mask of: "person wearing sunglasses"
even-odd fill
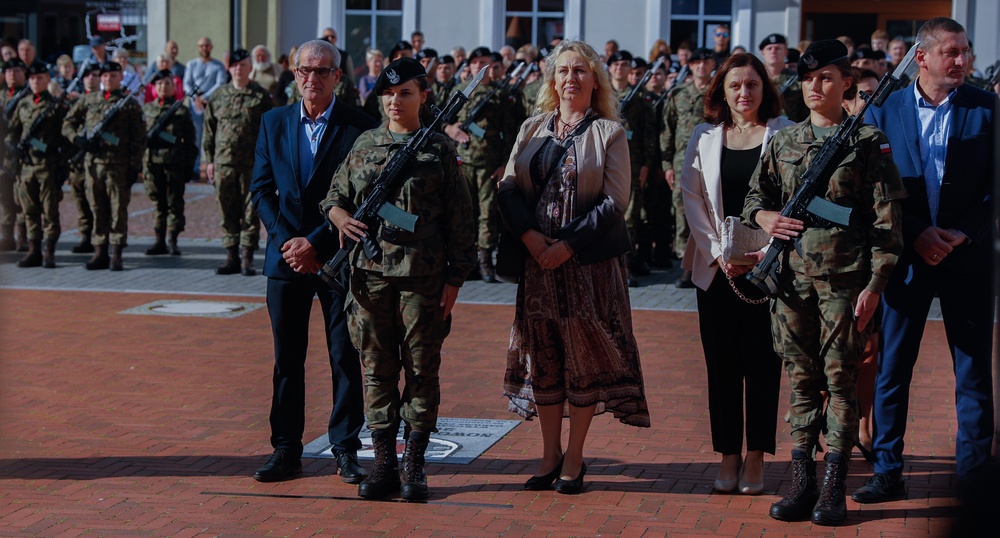
[[[716,54],[718,66],[726,61],[731,54],[730,47],[730,27],[726,24],[719,24],[715,29],[713,37],[714,41],[714,51]]]

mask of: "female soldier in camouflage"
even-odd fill
[[[835,40],[815,41],[800,58],[798,71],[810,117],[801,123],[783,129],[773,137],[754,174],[744,208],[743,219],[780,239],[795,239],[796,248],[786,250],[782,265],[787,280],[772,304],[772,328],[775,350],[782,358],[793,392],[787,417],[793,439],[791,487],[787,495],[771,506],[771,517],[789,522],[809,517],[819,525],[840,525],[846,516],[845,487],[849,458],[858,433],[858,408],[855,393],[855,381],[873,314],[903,245],[899,200],[905,193],[885,135],[871,126],[863,126],[851,137],[850,145],[830,177],[828,190],[819,194],[832,202],[853,209],[848,227],[806,227],[804,222],[779,215],[782,208],[798,189],[801,177],[825,141],[848,116],[842,107],[844,98],[851,99],[856,89],[845,45]],[[817,486],[813,457],[823,430],[828,448],[822,492]],[[829,403],[825,410],[822,391],[829,391]]]
[[[406,232],[384,222],[377,240],[383,251],[381,264],[368,258],[359,247],[355,251],[348,303],[350,336],[361,357],[365,378],[366,416],[375,454],[374,468],[359,488],[361,498],[383,498],[398,491],[405,500],[419,500],[429,496],[423,464],[430,433],[435,431],[440,392],[438,376],[441,346],[450,329],[450,314],[460,287],[476,264],[475,233],[471,198],[451,141],[443,135],[435,134],[405,173],[409,175],[394,199],[397,207],[418,216],[415,232]],[[421,127],[419,112],[427,97],[428,82],[423,67],[413,58],[401,58],[385,68],[371,91],[381,99],[389,121],[361,135],[333,179],[330,193],[321,206],[332,223],[345,235],[357,241],[366,235],[366,225],[351,216],[368,194],[370,181],[377,177],[399,148]],[[397,473],[396,440],[400,419],[405,423],[406,446],[402,461],[402,473]],[[398,389],[399,370],[404,372],[405,386],[401,396]]]

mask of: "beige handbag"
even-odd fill
[[[751,228],[741,223],[739,217],[729,216],[724,220],[720,239],[722,252],[722,260],[726,263],[737,265],[748,265],[756,263],[754,259],[746,257],[745,253],[759,251],[768,244],[770,237],[764,230]]]

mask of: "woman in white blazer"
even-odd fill
[[[762,63],[751,54],[734,54],[719,68],[706,94],[705,115],[707,122],[697,126],[688,144],[680,183],[691,234],[682,263],[696,285],[701,334],[708,373],[709,405],[714,450],[723,455],[714,489],[719,492],[757,494],[763,490],[763,454],[775,452],[776,420],[781,362],[772,347],[768,304],[749,305],[732,289],[733,284],[746,296],[759,297],[759,291],[741,277],[752,265],[732,265],[722,262],[720,238],[725,217],[740,215],[754,169],[769,140],[777,130],[794,123],[781,117],[781,100]],[[744,410],[747,454],[743,460]]]

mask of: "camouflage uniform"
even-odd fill
[[[144,164],[144,185],[147,194],[154,205],[154,229],[161,234],[168,232],[174,237],[185,229],[184,200],[185,185],[198,151],[193,120],[188,107],[179,106],[171,115],[157,137],[148,141],[149,145]],[[174,97],[150,102],[144,105],[143,110],[146,121],[146,131],[150,131],[175,102]]]
[[[642,225],[643,189],[640,183],[640,170],[642,166],[648,166],[651,174],[655,168],[657,138],[651,105],[646,101],[645,90],[639,89],[627,106],[621,113],[629,148],[632,175],[629,201],[625,214],[626,225],[633,245],[638,241],[638,235]],[[627,86],[615,93],[616,99],[621,103],[631,91],[633,86]]]
[[[61,183],[58,174],[60,152],[67,144],[61,133],[62,122],[67,110],[54,104],[55,100],[46,90],[36,99],[30,96],[20,101],[9,121],[9,137],[14,147],[26,137],[37,116],[51,106],[55,106],[54,110],[40,125],[39,129],[28,142],[28,158],[22,160],[19,180],[17,184],[17,194],[24,216],[29,241],[57,242],[61,233],[59,214],[59,204],[62,199]]]
[[[67,163],[68,181],[77,209],[77,231],[88,245],[93,231],[94,220],[94,216],[89,202],[87,198],[86,179],[86,174],[84,169],[83,162]],[[81,99],[84,93],[69,103],[71,106]]]
[[[141,167],[143,154],[145,150],[145,124],[140,106],[130,97],[124,97],[119,89],[112,92],[92,92],[80,98],[70,109],[63,124],[62,135],[72,141],[77,135],[82,135],[103,119],[107,110],[121,99],[128,99],[128,103],[124,105],[105,130],[98,151],[88,152],[84,160],[88,201],[94,214],[94,244],[126,246],[128,207],[130,199],[131,185]]]
[[[249,187],[254,163],[254,153],[262,115],[272,108],[270,97],[258,84],[251,82],[245,87],[239,90],[230,83],[214,91],[205,109],[203,142],[204,162],[215,165],[214,178],[217,197],[222,214],[222,246],[227,249],[239,246],[255,251],[259,246],[259,219],[253,206]]]
[[[544,82],[544,77],[540,77],[532,82],[525,84],[519,99],[527,117],[533,116],[535,112],[537,98]]]
[[[463,172],[473,198],[473,215],[478,224],[478,236],[477,245],[480,250],[491,251],[496,247],[500,225],[499,212],[495,197],[498,178],[492,177],[496,169],[504,165],[510,153],[519,125],[515,122],[505,95],[498,90],[481,110],[468,130],[470,139],[468,143],[459,145],[458,153],[461,158]],[[456,119],[459,124],[463,123],[497,83],[481,84],[471,93],[468,103],[459,111]],[[456,90],[464,91],[473,78],[457,85]]]
[[[784,116],[795,122],[803,122],[809,115],[809,111],[804,102],[801,87],[801,82],[796,81],[782,94],[783,110]],[[776,77],[771,79],[779,91],[788,79],[797,75],[796,71],[787,67]]]
[[[432,94],[432,101],[434,105],[443,110],[451,96],[455,88],[454,78],[450,78],[448,83],[441,83],[435,80],[431,86]]]
[[[704,121],[704,95],[708,88],[698,89],[694,82],[690,81],[683,84],[673,91],[667,101],[663,114],[665,128],[660,137],[660,144],[664,170],[674,169],[675,181],[680,178],[687,145],[696,125]],[[683,258],[687,245],[689,230],[684,212],[682,191],[676,183],[672,195],[675,222],[674,253],[677,258]]]
[[[383,251],[383,262],[379,264],[367,258],[361,248],[356,248],[348,308],[351,340],[359,351],[365,373],[367,422],[371,429],[397,431],[400,418],[414,431],[435,432],[440,393],[438,376],[441,346],[450,329],[450,318],[442,320],[441,294],[444,284],[460,287],[476,262],[475,241],[472,213],[473,204],[457,160],[453,144],[446,136],[435,134],[408,171],[411,175],[401,188],[394,202],[398,208],[418,216],[416,231],[410,234],[384,222],[381,227],[403,234],[392,243],[380,237],[378,242]],[[396,141],[385,125],[360,135],[344,163],[335,174],[329,194],[321,205],[325,214],[333,206],[353,213],[368,194],[368,182],[378,175],[404,141]],[[401,397],[398,388],[399,370],[404,370],[406,385]]]
[[[658,265],[668,265],[673,242],[673,206],[671,190],[663,178],[662,151],[658,141],[665,129],[663,110],[665,109],[668,96],[647,91],[644,98],[652,114],[655,139],[653,164],[643,192],[643,210],[642,219],[648,230],[648,237],[640,238],[640,250],[644,249],[643,240],[654,243],[656,247],[655,255],[651,255]]]
[[[832,453],[850,454],[858,432],[858,409],[855,394],[855,379],[872,323],[859,333],[852,313],[861,290],[882,294],[902,247],[902,219],[898,200],[906,195],[885,135],[873,127],[863,125],[850,142],[851,150],[832,175],[825,198],[840,205],[852,208],[851,226],[845,229],[809,227],[802,233],[799,247],[785,252],[786,283],[772,304],[774,350],[781,355],[792,386],[792,397],[786,420],[791,426],[794,448],[813,455],[821,429]],[[816,140],[808,120],[777,132],[753,176],[743,215],[746,221],[755,225],[754,216],[758,210],[780,211],[800,185],[801,177],[827,137]],[[822,393],[829,391],[829,404],[824,414]]]
[[[16,185],[19,176],[20,162],[15,146],[16,142],[9,140],[8,135],[8,119],[0,112],[0,138],[6,146],[0,166],[0,228],[7,233],[14,227],[15,223],[20,226],[24,224],[24,218],[19,201],[15,193]],[[4,111],[13,97],[24,87],[19,88],[12,88],[0,93],[0,111]]]

